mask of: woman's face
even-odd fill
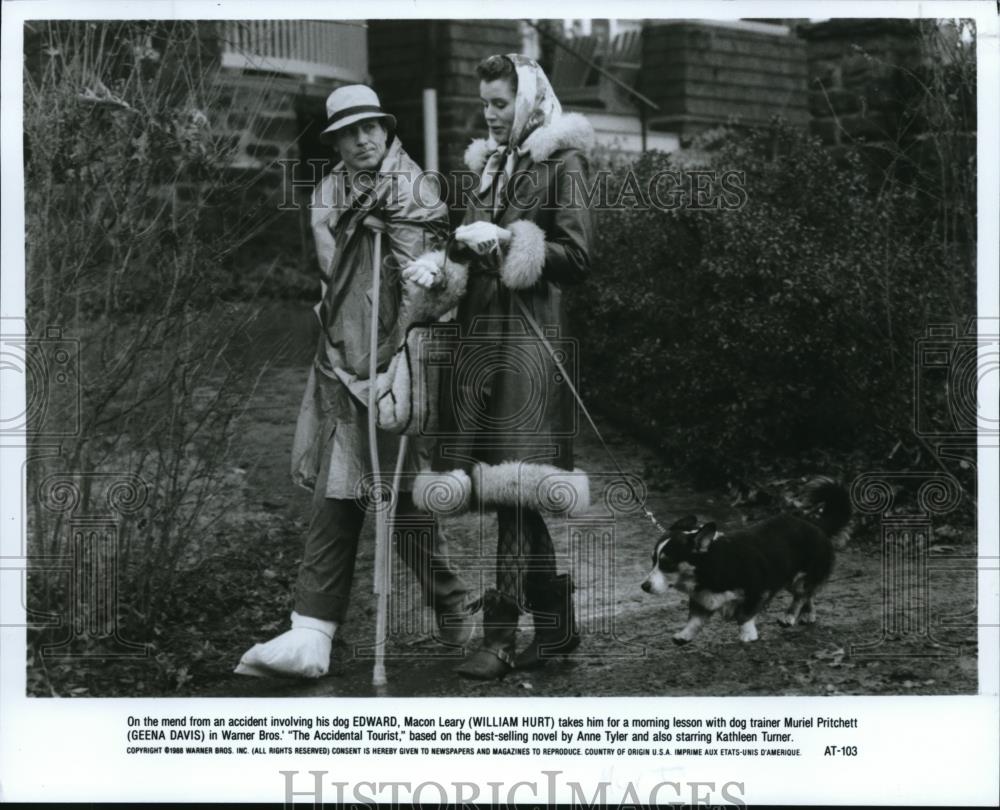
[[[480,95],[483,107],[484,118],[491,136],[497,144],[503,145],[509,142],[514,119],[515,106],[514,108],[515,92],[509,80],[505,78],[501,78],[494,80],[480,82]]]

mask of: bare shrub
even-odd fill
[[[28,466],[29,540],[32,554],[72,558],[76,518],[112,512],[117,545],[108,550],[118,571],[118,603],[96,631],[73,639],[81,649],[96,652],[112,631],[109,622],[128,625],[130,638],[146,639],[168,605],[175,573],[198,560],[220,519],[240,504],[243,483],[232,461],[240,445],[239,418],[267,361],[246,345],[255,307],[225,298],[233,285],[224,260],[267,222],[263,217],[219,217],[220,210],[238,209],[247,190],[261,178],[230,168],[234,145],[220,136],[212,118],[221,109],[212,42],[203,24],[192,22],[52,22],[27,26],[24,101],[27,319],[33,339],[55,325],[78,349],[78,389],[39,379],[48,400],[34,427],[34,455],[47,457]],[[31,604],[36,609],[77,616],[94,612],[64,581],[37,573],[31,577]],[[78,420],[72,435],[49,441],[52,426]],[[50,642],[66,635],[65,626],[36,635],[34,643]],[[72,510],[52,494],[72,490]],[[129,488],[124,506],[111,502]]]

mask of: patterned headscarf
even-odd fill
[[[512,172],[520,153],[520,148],[526,138],[537,129],[550,123],[562,113],[562,108],[545,73],[534,60],[519,54],[506,54],[507,58],[514,64],[517,78],[517,88],[514,103],[514,117],[508,144],[498,145],[491,135],[486,142],[489,155],[481,177],[479,192],[484,193],[497,181],[494,208],[499,204],[501,192]]]

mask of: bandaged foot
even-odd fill
[[[291,615],[292,629],[263,644],[258,643],[244,654],[234,672],[238,674],[259,677],[292,677],[319,678],[326,674],[329,668],[333,637],[337,627],[337,623],[300,615],[293,611]]]

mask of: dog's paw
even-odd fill
[[[740,626],[739,635],[739,640],[744,643],[748,643],[758,640],[758,635],[756,627],[753,623],[748,623]]]
[[[672,636],[672,640],[675,645],[682,646],[688,644],[692,639],[686,635],[682,632],[678,632]]]
[[[803,611],[799,617],[799,622],[803,624],[813,624],[817,621],[817,617],[814,611]]]
[[[797,621],[797,617],[793,613],[788,613],[784,615],[779,617],[777,621],[781,626],[786,627],[791,627],[795,625]]]

